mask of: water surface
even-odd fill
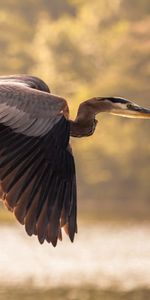
[[[80,224],[79,232],[73,244],[65,237],[63,241],[55,248],[46,243],[41,246],[35,237],[30,238],[25,233],[22,226],[0,226],[0,285],[21,285],[25,283],[40,287],[77,286],[89,284],[97,286],[99,288],[118,288],[122,290],[128,290],[143,287],[150,288],[150,224],[146,223],[138,224],[126,224],[122,225],[102,223],[97,225],[88,225]]]

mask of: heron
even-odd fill
[[[77,203],[76,178],[74,158],[70,144],[70,137],[87,137],[93,134],[97,125],[96,115],[105,112],[124,117],[150,119],[150,110],[142,107],[129,100],[119,97],[93,97],[81,103],[78,109],[77,115],[74,121],[69,119],[69,108],[66,100],[59,96],[52,94],[46,83],[42,80],[34,76],[22,75],[0,76],[0,182],[0,197],[5,206],[14,213],[17,220],[24,226],[26,231],[29,236],[36,235],[41,244],[46,241],[55,247],[58,240],[62,240],[62,228],[66,233],[72,242],[77,231]]]

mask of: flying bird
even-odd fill
[[[85,137],[93,134],[97,124],[95,117],[98,113],[105,112],[125,117],[150,119],[150,110],[139,106],[129,100],[117,97],[95,97],[80,103],[75,121],[69,120],[69,109],[66,101],[64,98],[51,94],[49,87],[40,79],[34,76],[20,75],[0,76],[0,196],[2,201],[9,210],[13,212],[18,221],[25,226],[25,230],[29,236],[36,235],[41,245],[45,240],[55,246],[58,240],[62,240],[62,227],[67,234],[72,242],[77,231],[77,206],[75,165],[72,150],[69,142],[70,136],[75,137]]]

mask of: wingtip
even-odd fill
[[[57,246],[57,240],[55,240],[51,241],[52,244],[54,248]]]
[[[71,242],[73,243],[74,242],[75,234],[77,230],[71,230],[69,225],[70,224],[66,223],[63,228],[65,232],[69,237]]]
[[[45,239],[45,237],[38,236],[38,240],[40,244],[43,244]]]

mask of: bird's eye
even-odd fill
[[[134,106],[130,103],[128,103],[127,106],[128,109],[132,109],[133,107]]]

